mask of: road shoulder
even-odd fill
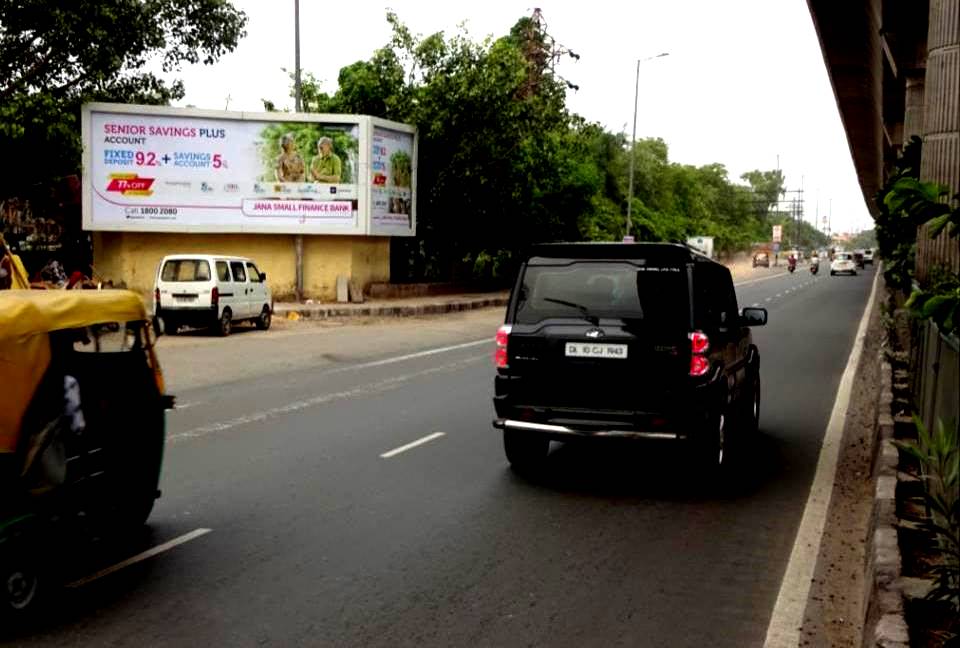
[[[863,629],[865,602],[865,572],[867,541],[872,513],[875,478],[872,472],[878,397],[880,388],[880,349],[883,336],[880,312],[880,300],[876,300],[870,318],[848,408],[832,496],[801,632],[801,645],[820,646],[860,646]]]

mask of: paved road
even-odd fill
[[[502,313],[475,313],[448,319],[250,335],[248,340],[171,339],[162,349],[184,409],[171,413],[162,498],[137,547],[89,552],[82,569],[86,573],[200,528],[212,531],[147,560],[66,592],[41,626],[13,641],[25,645],[208,646],[756,646],[762,643],[812,477],[821,438],[870,287],[870,271],[855,277],[780,276],[737,287],[741,305],[761,304],[770,310],[770,324],[754,334],[761,350],[764,394],[761,440],[752,478],[720,493],[692,483],[678,455],[658,448],[560,447],[552,455],[548,474],[534,484],[508,470],[497,433],[492,428],[490,337]],[[216,380],[215,347],[236,351],[223,364],[249,363],[235,381]],[[440,431],[444,435],[384,459],[380,455]],[[187,358],[203,364],[199,379],[189,377]],[[440,346],[453,348],[427,355],[417,353]]]

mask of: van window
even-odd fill
[[[256,266],[253,263],[247,262],[246,266],[248,273],[250,282],[261,282],[260,277],[260,273]]]
[[[161,272],[161,280],[169,282],[209,281],[211,276],[208,261],[201,259],[177,259],[166,261]]]
[[[246,274],[244,268],[244,263],[237,261],[230,261],[231,270],[234,278],[234,281],[239,282],[246,282]]]
[[[230,282],[230,277],[229,268],[226,261],[216,261],[216,266],[217,274],[219,281],[224,282]]]

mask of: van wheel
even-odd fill
[[[549,438],[535,434],[514,430],[504,430],[503,435],[504,448],[506,457],[512,468],[519,473],[534,473],[544,467],[549,450]]]
[[[219,335],[223,337],[229,336],[232,330],[232,312],[228,309],[224,309],[217,326]]]
[[[256,325],[257,329],[262,330],[267,330],[270,328],[272,317],[271,312],[269,306],[265,305],[260,315],[256,321]]]

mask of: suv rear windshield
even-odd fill
[[[211,276],[209,264],[206,260],[200,259],[178,259],[166,261],[161,272],[161,280],[170,282],[210,281]]]
[[[585,315],[643,321],[653,326],[684,327],[689,325],[689,305],[685,267],[651,267],[622,262],[577,262],[569,265],[536,265],[527,267],[521,285],[514,320],[517,324],[535,324],[549,318],[581,318]]]

